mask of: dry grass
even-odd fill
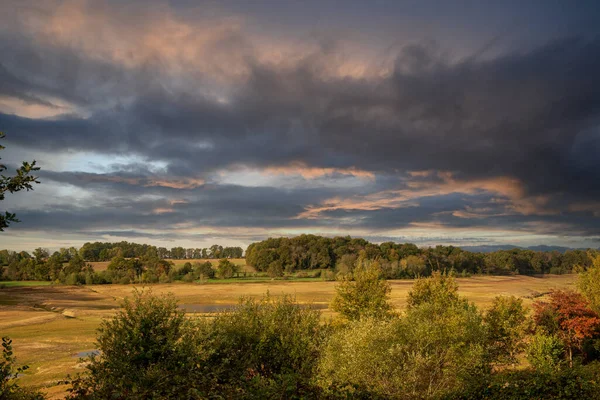
[[[65,387],[55,385],[60,380],[83,370],[76,353],[95,348],[95,331],[103,318],[113,315],[122,300],[131,294],[134,289],[143,286],[125,285],[98,285],[81,287],[59,286],[0,287],[0,332],[14,339],[15,353],[20,363],[28,363],[32,368],[20,379],[21,384],[44,388],[50,398],[64,398]],[[288,294],[295,296],[298,302],[329,303],[334,293],[335,282],[292,282],[275,280],[258,283],[198,284],[186,284],[182,283],[147,285],[155,293],[173,293],[181,304],[236,304],[240,296],[261,297],[268,291],[273,296]],[[460,292],[483,309],[488,306],[496,295],[515,295],[525,299],[526,304],[530,304],[535,296],[556,289],[572,288],[575,281],[575,275],[564,275],[539,278],[522,276],[508,277],[479,277],[458,279]],[[392,288],[391,301],[399,310],[405,305],[407,296],[413,284],[412,280],[390,281]],[[334,315],[328,310],[322,310],[325,318]]]

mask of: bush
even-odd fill
[[[494,298],[491,308],[485,314],[484,319],[486,326],[488,344],[490,352],[494,360],[502,364],[515,364],[517,361],[517,354],[523,349],[523,339],[528,328],[527,310],[523,305],[522,300],[515,297],[498,296]]]
[[[196,262],[193,266],[194,273],[197,274],[198,278],[203,280],[215,278],[215,269],[213,268],[211,263],[207,261],[208,262],[200,263]]]
[[[599,373],[600,369],[597,364],[583,367],[569,368],[551,373],[528,370],[510,370],[501,372],[488,379],[475,380],[471,382],[469,387],[442,398],[448,400],[477,400],[481,399],[496,400],[512,400],[533,399],[556,400],[578,399],[595,400],[600,399]]]
[[[392,308],[388,302],[389,296],[391,289],[388,283],[381,276],[381,272],[378,264],[375,262],[366,267],[357,267],[354,272],[354,281],[345,280],[335,287],[336,293],[331,304],[331,308],[349,320],[357,320],[363,318],[373,318],[380,319],[390,316]]]
[[[579,289],[589,302],[592,309],[600,314],[600,255],[595,255],[592,260],[592,266],[589,267],[587,271],[579,275],[577,285]]]
[[[538,333],[532,337],[526,349],[527,359],[535,369],[545,373],[550,373],[560,369],[565,362],[564,359],[565,349],[561,339],[553,335],[547,335],[542,333]]]
[[[291,298],[273,299],[268,296],[261,300],[243,299],[236,308],[218,315],[211,321],[204,322],[201,331],[201,351],[206,355],[207,375],[213,383],[212,395],[221,398],[291,398],[314,397],[315,389],[311,382],[319,357],[320,346],[327,328],[320,323],[320,311],[302,307]]]
[[[424,303],[431,303],[444,305],[443,303],[447,302],[454,303],[459,301],[458,288],[455,279],[439,272],[434,272],[431,277],[417,279],[413,285],[413,289],[408,296],[407,303],[409,308],[418,306]]]
[[[221,259],[218,264],[216,273],[219,278],[223,279],[227,279],[231,278],[238,273],[240,268],[235,264],[226,259]]]
[[[420,298],[406,312],[404,316],[382,320],[363,318],[351,322],[345,327],[332,335],[324,350],[319,370],[319,383],[325,389],[342,391],[350,398],[360,395],[370,398],[436,398],[467,386],[470,381],[484,377],[490,372],[490,358],[486,350],[485,326],[477,308],[444,288],[438,280],[429,280],[426,285],[435,296],[427,297],[420,293],[413,293],[412,299]],[[415,290],[420,291],[425,285],[415,283]]]
[[[82,274],[73,272],[67,275],[64,282],[67,285],[79,285],[85,283],[85,276],[82,276]]]
[[[273,262],[269,264],[267,271],[268,276],[272,278],[282,277],[284,274],[284,270],[282,265],[281,262],[277,261],[273,261]]]
[[[177,309],[176,302],[170,297],[155,297],[150,292],[136,292],[132,300],[126,299],[123,305],[123,310],[111,319],[103,321],[98,331],[98,346],[102,354],[89,356],[85,374],[73,380],[69,398],[74,399],[137,399],[160,398],[198,398],[198,387],[202,385],[202,375],[198,373],[200,364],[195,348],[194,331],[182,312]]]

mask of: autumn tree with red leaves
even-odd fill
[[[559,290],[551,292],[549,302],[539,301],[533,304],[534,312],[534,321],[537,327],[543,330],[546,334],[558,336],[562,341],[565,347],[570,367],[572,367],[573,363],[573,355],[575,351],[583,352],[583,345],[586,340],[596,338],[600,336],[600,316],[590,308],[589,303],[581,294],[573,291],[566,291]]]

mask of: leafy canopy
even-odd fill
[[[343,316],[349,320],[358,320],[364,318],[373,318],[380,319],[388,317],[392,314],[392,307],[388,302],[391,289],[390,285],[382,276],[380,267],[378,262],[370,262],[357,267],[353,273],[354,281],[346,278],[335,288],[336,294],[332,301],[331,306],[334,311],[338,312]]]

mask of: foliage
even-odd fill
[[[241,258],[243,254],[243,249],[239,247],[225,247],[218,245],[214,245],[209,248],[192,248],[174,247],[170,249],[143,244],[132,243],[124,241],[114,243],[102,242],[85,243],[80,250],[81,257],[88,261],[107,261],[119,255],[126,258],[131,258],[154,257],[162,259],[184,259],[229,258]]]
[[[493,400],[516,400],[529,399],[562,400],[580,399],[593,400],[600,399],[600,378],[599,373],[600,369],[598,365],[590,365],[549,372],[545,372],[537,370],[506,370],[490,376],[490,378],[470,381],[470,385],[442,398],[446,400],[478,400],[482,399]]]
[[[424,298],[410,307],[403,316],[382,321],[368,318],[353,321],[343,328],[332,334],[323,352],[319,370],[319,382],[323,387],[347,393],[350,398],[367,393],[368,397],[391,398],[435,398],[464,385],[470,380],[489,373],[489,359],[485,347],[485,328],[481,315],[475,307],[456,297],[451,292],[432,287],[434,293],[445,293],[445,297],[439,296]],[[430,285],[442,285],[439,279],[430,281]]]
[[[413,289],[408,295],[407,304],[408,308],[416,307],[424,303],[442,304],[446,302],[454,303],[459,301],[458,286],[455,280],[444,273],[434,272],[431,278],[423,278],[417,279],[413,285]]]
[[[579,353],[583,353],[584,347],[584,343],[588,340],[597,338],[600,332],[600,318],[598,314],[589,308],[589,304],[581,294],[573,291],[553,291],[550,295],[550,302],[537,301],[534,305],[534,321],[538,330],[549,335],[555,335],[559,337],[563,343],[570,364],[572,367],[574,354]]]
[[[33,189],[33,183],[39,184],[38,178],[31,174],[40,169],[39,167],[36,167],[36,161],[30,162],[23,162],[21,166],[16,170],[16,174],[13,176],[0,175],[0,201],[5,200],[5,193],[14,193],[23,190],[29,191]],[[20,222],[13,213],[6,211],[4,215],[0,214],[0,233],[11,224],[9,223]],[[4,165],[0,164],[0,173],[8,168]],[[0,132],[0,139],[6,137],[4,133]],[[4,146],[0,145],[0,150],[4,149]]]
[[[415,244],[386,242],[377,245],[360,238],[342,237],[329,238],[313,235],[302,235],[291,238],[272,238],[251,244],[246,251],[247,262],[259,271],[267,271],[272,262],[279,262],[284,270],[290,272],[309,269],[335,269],[345,275],[352,272],[357,256],[364,250],[367,259],[378,261],[387,279],[410,278],[429,275],[435,271],[460,271],[463,275],[484,273],[497,275],[518,274],[568,273],[588,268],[591,264],[591,255],[582,250],[568,250],[563,253],[556,251],[543,252],[517,248],[508,250],[499,250],[489,253],[475,253],[452,246],[438,246],[421,250]]]
[[[357,267],[354,271],[353,276],[354,280],[346,278],[335,287],[336,293],[331,303],[331,308],[349,320],[358,320],[362,318],[371,318],[380,319],[390,317],[392,308],[388,302],[391,289],[390,285],[382,278],[380,268],[378,262],[374,262]]]
[[[240,267],[227,259],[221,259],[217,265],[216,274],[219,278],[224,279],[232,278],[235,274],[239,273]]]
[[[489,350],[496,361],[502,364],[514,364],[517,360],[517,354],[522,350],[524,337],[528,328],[527,310],[523,305],[522,300],[515,297],[498,296],[494,298],[491,308],[485,313],[484,320],[486,327]]]
[[[203,279],[211,279],[215,277],[216,272],[211,263],[207,261],[208,262],[200,263],[194,263],[193,268],[195,274],[197,274],[198,278]]]
[[[554,335],[549,335],[542,333],[538,333],[532,336],[526,350],[527,359],[536,370],[548,373],[559,370],[564,363],[564,359],[565,349],[563,343],[560,338]]]
[[[200,398],[197,387],[203,382],[199,379],[199,364],[198,355],[194,348],[195,330],[171,297],[157,297],[148,292],[135,291],[133,300],[126,299],[121,310],[111,319],[103,321],[98,331],[98,347],[101,352],[99,356],[93,355],[89,356],[85,374],[73,380],[69,398],[74,399],[137,399],[160,398]]]
[[[592,265],[584,272],[579,275],[578,283],[577,284],[579,289],[589,302],[591,307],[597,312],[600,312],[600,254],[596,254],[592,256]]]
[[[206,374],[212,383],[211,394],[223,398],[303,398],[315,396],[315,387],[310,383],[319,358],[320,347],[327,329],[320,321],[320,314],[318,310],[302,307],[289,297],[276,299],[268,296],[261,300],[243,299],[237,307],[221,314],[201,325],[201,351],[206,357]]]
[[[41,393],[28,389],[20,387],[16,382],[17,376],[29,368],[26,364],[20,367],[16,367],[16,358],[13,354],[12,345],[12,340],[7,337],[2,337],[2,358],[0,361],[0,399],[7,400],[41,400],[45,398]]]
[[[268,277],[275,278],[284,276],[284,271],[283,267],[279,261],[273,261],[269,266],[267,270]]]

